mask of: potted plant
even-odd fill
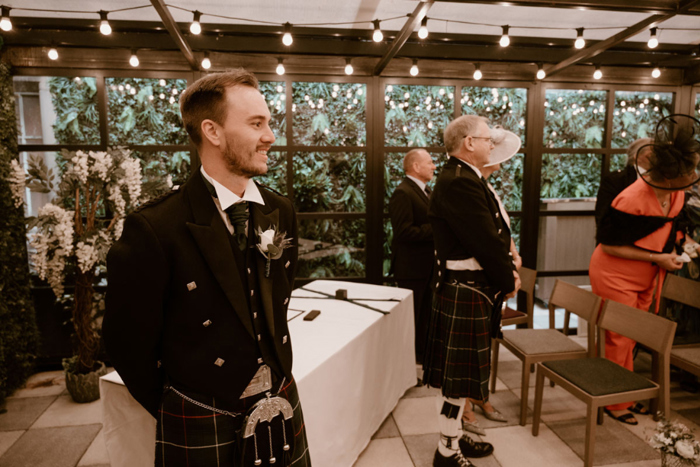
[[[75,402],[89,402],[99,398],[98,378],[106,372],[104,363],[96,360],[101,345],[95,318],[102,297],[93,288],[100,280],[105,267],[106,255],[113,242],[120,237],[125,215],[151,195],[166,188],[169,177],[158,183],[148,183],[149,190],[144,190],[140,162],[124,148],[111,148],[105,152],[71,152],[64,150],[57,156],[58,174],[48,168],[41,157],[29,157],[27,177],[22,181],[23,169],[13,160],[14,176],[14,197],[21,199],[23,191],[22,182],[32,191],[50,193],[54,198],[38,210],[38,216],[27,218],[30,241],[30,261],[40,279],[46,280],[59,300],[64,300],[65,285],[73,286],[74,294],[68,295],[74,331],[74,356],[63,360],[67,388]]]
[[[665,419],[661,419],[657,424],[654,434],[650,438],[649,442],[652,447],[660,451],[662,456],[662,466],[667,467],[696,467],[696,461],[700,459],[700,444],[695,438],[692,432],[688,427],[681,423],[669,421]]]

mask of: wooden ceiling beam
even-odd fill
[[[684,84],[689,85],[693,85],[700,84],[700,65],[690,68],[684,70],[683,80]]]
[[[391,60],[406,42],[417,26],[423,19],[436,0],[426,0],[420,2],[408,19],[399,33],[391,44],[389,48],[379,61],[374,70],[374,75],[379,76]]]
[[[193,71],[199,71],[200,68],[191,49],[169,11],[163,0],[151,0],[151,2],[161,18],[164,25],[189,64]]]

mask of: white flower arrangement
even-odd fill
[[[57,297],[62,297],[64,290],[64,271],[67,258],[73,253],[73,211],[67,211],[60,207],[50,203],[40,208],[38,215],[40,227],[31,237],[30,245],[36,250],[31,258],[37,273],[40,278],[47,281]]]
[[[654,448],[664,453],[685,459],[694,463],[700,459],[700,444],[695,438],[691,430],[683,424],[678,422],[673,422],[663,419],[658,422],[654,433],[649,440],[649,444]]]

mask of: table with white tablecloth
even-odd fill
[[[318,280],[294,291],[289,306],[288,317],[294,357],[293,371],[303,409],[313,467],[351,467],[385,418],[389,415],[404,392],[416,383],[412,294],[410,290],[359,283]],[[155,420],[132,398],[115,372],[101,378],[100,387],[103,404],[104,436],[112,467],[134,467],[154,465]],[[314,321],[302,320],[314,308],[322,312]],[[334,299],[337,288],[347,290],[347,301]]]

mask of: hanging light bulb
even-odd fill
[[[59,55],[56,48],[55,47],[51,47],[48,52],[48,55],[49,59],[53,60],[57,60],[59,57]]]
[[[656,66],[652,71],[651,76],[654,78],[659,78],[661,74],[661,72],[658,66]]]
[[[345,71],[346,75],[352,75],[354,71],[354,69],[351,63],[351,59],[347,57],[346,62]]]
[[[417,65],[417,60],[413,60],[413,63],[410,69],[410,75],[413,76],[417,76],[419,73],[419,69]]]
[[[649,48],[656,48],[659,44],[659,42],[657,36],[657,28],[655,27],[650,29],[650,37],[647,44]]]
[[[129,62],[132,67],[138,67],[140,62],[139,61],[136,50],[132,50],[131,52],[131,56]]]
[[[505,47],[509,46],[510,42],[510,39],[508,34],[509,28],[509,26],[502,26],[502,28],[503,32],[501,37],[499,43],[501,47]]]
[[[596,66],[595,69],[593,76],[593,78],[597,80],[601,79],[603,75],[601,70],[600,66]]]
[[[374,20],[373,22],[374,26],[373,39],[374,42],[381,42],[383,39],[383,34],[380,28],[380,20]]]
[[[276,73],[281,76],[285,74],[285,68],[283,64],[283,59],[281,58],[279,59],[278,60],[278,64],[276,68]]]
[[[100,32],[104,35],[110,35],[112,31],[112,29],[107,19],[107,16],[108,12],[100,9],[99,13],[101,21],[100,24]]]
[[[12,30],[12,23],[10,17],[10,8],[6,6],[2,6],[1,9],[0,28],[4,31],[8,31]]]
[[[583,37],[584,28],[577,28],[577,37],[574,45],[576,49],[583,49],[585,46],[585,41]]]
[[[291,29],[292,25],[288,22],[284,24],[284,32],[283,36],[282,41],[285,46],[290,46],[293,42],[293,38],[291,33]]]
[[[418,32],[418,36],[420,39],[424,39],[428,37],[428,31],[427,24],[428,18],[424,17],[421,22],[421,25]]]
[[[541,80],[545,78],[546,77],[546,73],[543,68],[543,65],[539,63],[538,68],[536,75],[537,79]]]
[[[190,25],[190,32],[195,35],[199,35],[200,34],[202,30],[200,22],[201,14],[202,13],[198,11],[194,11],[194,17],[192,22]]]
[[[211,63],[208,52],[205,52],[204,57],[201,62],[201,66],[206,70],[210,69],[212,64]]]
[[[480,80],[483,76],[481,71],[480,70],[480,66],[478,63],[473,66],[475,66],[475,70],[473,74],[473,78],[476,80]]]

